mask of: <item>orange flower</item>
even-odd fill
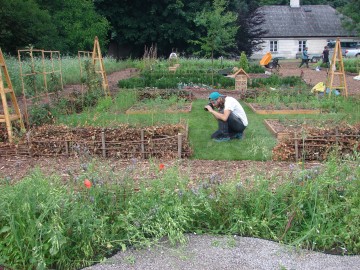
[[[161,163],[159,166],[159,169],[160,171],[164,169],[165,167],[165,165]]]
[[[92,184],[88,179],[85,179],[84,182],[85,187],[89,189],[91,188]]]

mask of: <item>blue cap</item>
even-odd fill
[[[209,95],[209,99],[211,100],[215,100],[219,98],[221,96],[223,96],[219,93],[217,92],[213,92]]]

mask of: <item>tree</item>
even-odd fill
[[[32,0],[25,1],[21,0],[0,0],[0,21],[1,25],[0,36],[0,45],[3,51],[9,53],[16,54],[18,49],[31,45],[37,48],[41,48],[54,49],[54,44],[56,44],[57,38],[57,30],[51,19],[51,17],[47,10],[43,10]]]
[[[107,36],[110,26],[107,20],[95,12],[95,8],[91,0],[10,0],[0,0],[0,21],[2,29],[0,32],[0,45],[4,52],[16,54],[17,49],[31,46],[37,49],[58,50],[63,53],[76,54],[78,50],[88,50],[92,49],[95,36],[97,36],[102,45],[106,46],[107,40]]]
[[[251,56],[252,53],[260,49],[260,45],[264,42],[261,38],[266,32],[260,27],[264,21],[264,17],[260,10],[258,9],[259,5],[257,0],[243,0],[239,1],[232,1],[232,9],[237,11],[238,15],[237,24],[240,26],[236,36],[237,48],[236,53],[245,52],[247,56]]]
[[[58,35],[60,40],[57,44],[59,50],[63,51],[65,53],[75,54],[80,50],[92,50],[95,36],[98,36],[101,46],[105,48],[108,43],[108,33],[110,29],[110,24],[107,19],[96,12],[93,1],[87,0],[36,0],[40,6],[48,10],[52,17],[52,19],[57,28]]]
[[[233,48],[236,46],[235,40],[235,36],[238,28],[235,24],[237,17],[236,13],[230,12],[226,12],[227,1],[223,0],[214,0],[212,7],[209,9],[211,10],[205,9],[195,18],[195,23],[196,25],[204,28],[204,35],[197,40],[191,40],[192,43],[199,45],[202,50],[197,53],[207,56],[211,56],[213,67],[214,53],[222,54],[226,54],[226,49]]]
[[[158,50],[158,55],[168,56],[173,48],[184,52],[188,47],[187,41],[193,37],[195,29],[193,21],[196,12],[202,9],[207,0],[160,0],[156,1],[148,0],[124,0],[120,1],[106,0],[94,0],[95,5],[100,14],[104,15],[110,22],[112,26],[111,39],[118,44],[129,51],[133,56],[137,57],[143,54],[145,45],[149,46],[156,43]]]
[[[237,17],[236,13],[230,12],[226,12],[226,8],[227,2],[224,0],[214,0],[212,8],[210,10],[204,9],[195,19],[195,24],[200,27],[203,27],[204,31],[204,34],[196,40],[192,40],[190,42],[200,46],[201,50],[197,52],[206,56],[211,56],[212,60],[215,53],[220,54],[226,54],[226,49],[233,48],[236,46],[235,40],[235,36],[238,28],[235,24]]]
[[[345,17],[343,23],[344,27],[350,31],[355,31],[360,38],[360,12],[359,14],[360,6],[360,2],[357,0],[352,0],[351,2],[346,5],[342,8],[339,9],[341,13],[345,15],[352,20],[350,20],[346,18]]]

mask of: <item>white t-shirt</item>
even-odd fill
[[[247,117],[243,108],[241,105],[235,98],[231,97],[225,97],[225,99],[224,110],[228,110],[232,111],[235,115],[241,119],[245,127],[246,126],[248,125],[248,122]]]
[[[177,58],[177,54],[173,52],[172,52],[169,57],[170,59]]]

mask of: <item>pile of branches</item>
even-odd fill
[[[195,99],[194,94],[193,96],[192,92],[176,89],[146,89],[138,92],[138,100],[143,101],[141,100],[151,99],[155,99],[159,97],[163,99],[168,99],[173,96],[177,96],[178,99],[183,99],[186,101],[191,101]]]
[[[345,124],[320,128],[304,126],[301,132],[293,132],[289,133],[289,137],[282,139],[273,149],[273,159],[283,161],[295,161],[304,159],[310,161],[316,160],[321,161],[326,160],[333,151],[336,151],[339,156],[343,157],[351,155],[356,151],[360,152],[360,122],[359,124],[352,126]]]
[[[186,127],[182,124],[168,125],[139,128],[131,127],[127,125],[121,125],[117,128],[98,128],[94,127],[78,128],[70,128],[66,126],[59,126],[47,125],[32,129],[15,145],[4,144],[0,146],[0,155],[6,152],[10,154],[9,148],[15,148],[13,152],[17,149],[28,147],[28,155],[35,156],[57,156],[62,155],[71,156],[75,155],[79,156],[84,155],[100,155],[104,156],[104,150],[106,157],[131,158],[148,158],[152,157],[161,158],[174,158],[178,157],[179,132],[184,135],[181,138],[181,153],[182,157],[187,157],[191,155],[191,150],[187,140],[187,132]]]

